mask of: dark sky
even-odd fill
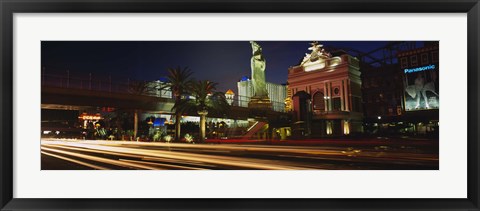
[[[46,74],[65,74],[68,69],[71,77],[88,78],[89,72],[96,77],[103,77],[108,76],[153,81],[166,76],[168,67],[189,67],[194,73],[194,79],[207,79],[219,83],[218,90],[223,91],[228,89],[237,90],[236,82],[243,76],[250,76],[250,69],[251,47],[249,41],[43,41],[41,59]],[[298,64],[308,50],[310,41],[257,41],[263,49],[263,53],[267,63],[266,68],[266,80],[277,84],[286,83],[288,67]],[[373,42],[369,41],[338,41],[334,42],[320,42],[327,47],[332,46],[337,48],[354,49],[365,52],[384,46],[388,43],[384,41]]]

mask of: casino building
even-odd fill
[[[281,84],[277,84],[266,82],[266,87],[268,94],[268,96],[272,104],[272,108],[274,111],[283,112],[285,111],[285,99],[287,95],[286,89],[286,85]],[[237,100],[238,98],[238,103],[240,107],[248,107],[248,103],[250,102],[250,99],[253,95],[253,85],[251,79],[245,76],[237,83],[238,93]]]
[[[293,135],[299,137],[311,137],[340,136],[363,132],[363,115],[360,71],[359,60],[344,52],[337,52],[332,54],[324,50],[322,45],[314,41],[309,49],[311,52],[306,54],[300,64],[290,67],[288,71],[288,89],[292,96],[291,100],[294,124],[292,128]]]

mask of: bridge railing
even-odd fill
[[[251,97],[245,96],[237,95],[232,98],[234,99],[227,99],[227,102],[229,102],[231,106],[246,107],[248,107],[248,105],[251,99]],[[285,112],[285,103],[283,102],[271,101],[272,107],[273,110],[276,111],[281,112]]]
[[[60,88],[75,89],[89,90],[96,91],[118,93],[126,93],[142,95],[153,96],[164,98],[172,98],[170,94],[164,92],[166,91],[159,92],[152,87],[152,86],[156,84],[151,84],[146,81],[142,81],[126,79],[115,79],[110,76],[108,77],[94,77],[90,73],[87,78],[71,77],[68,75],[42,74],[41,81],[43,86],[56,87]]]
[[[122,82],[116,82],[111,80],[100,79],[96,79],[91,77],[86,79],[84,78],[68,77],[56,75],[42,74],[42,86],[50,86],[64,88],[91,90],[111,92],[124,92],[122,93],[128,92],[129,87],[128,83]]]

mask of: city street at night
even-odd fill
[[[41,170],[81,170],[88,169],[111,170],[305,170],[439,170],[439,105],[440,100],[439,79],[439,41],[253,41],[245,41],[46,41],[42,42],[41,137]]]
[[[438,155],[438,142],[429,140],[395,140],[382,138],[367,140],[306,140],[295,143],[295,141],[275,141],[271,142],[261,141],[242,142],[242,140],[211,140],[203,144],[144,142],[120,141],[105,141],[42,139],[41,152],[42,170],[90,170],[94,169],[105,170],[113,169],[124,170],[131,170],[135,169],[144,170],[227,170],[231,169],[240,170],[303,170],[307,169],[324,170],[376,170],[380,169],[385,170],[391,169],[400,170],[434,170],[439,168]]]

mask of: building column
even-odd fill
[[[343,86],[342,88],[344,89],[345,105],[345,111],[351,111],[350,102],[349,103],[350,99],[350,93],[348,89],[348,85],[349,81],[347,78],[346,80],[344,80]]]
[[[333,100],[332,96],[333,98],[332,89],[332,82],[329,82],[328,89],[329,87],[329,94],[328,107],[330,112],[332,109],[332,98]]]
[[[329,105],[328,107],[329,102],[328,98],[329,94],[327,93],[329,93],[327,83],[324,83],[324,96],[325,108],[325,112],[328,112],[329,110]]]
[[[344,90],[344,80],[341,81],[340,91],[341,107],[341,111],[345,111],[346,109],[345,102],[346,102]]]

